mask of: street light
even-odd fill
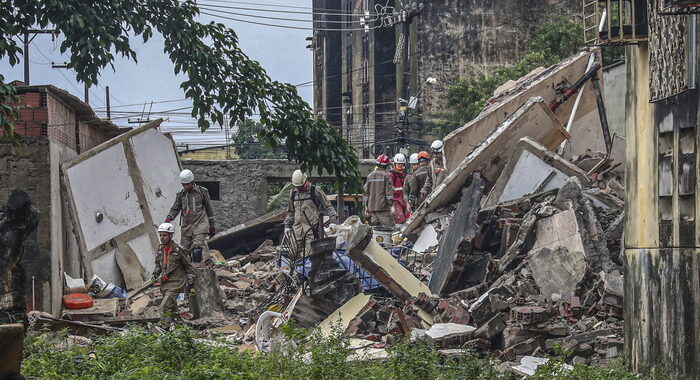
[[[428,77],[415,96],[411,96],[407,105],[408,109],[416,109],[418,98],[424,89],[426,85],[432,85],[437,83],[437,78],[433,77]]]

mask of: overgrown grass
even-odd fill
[[[23,374],[29,378],[44,379],[101,379],[263,379],[267,380],[314,379],[368,379],[417,379],[421,380],[448,379],[507,379],[511,376],[498,373],[491,362],[471,354],[452,360],[441,359],[436,350],[421,342],[401,342],[387,349],[388,358],[384,360],[369,360],[347,361],[351,351],[348,340],[338,335],[325,339],[312,335],[294,333],[297,343],[295,347],[289,346],[269,354],[242,352],[235,347],[197,339],[194,332],[180,325],[174,331],[163,334],[154,334],[140,328],[134,328],[125,333],[96,338],[90,347],[63,347],[64,336],[46,333],[26,340]],[[542,379],[570,378],[591,380],[637,378],[625,371],[622,366],[606,369],[578,366],[572,373],[562,376],[555,361],[535,378]]]

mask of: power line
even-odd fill
[[[362,31],[366,30],[362,28],[354,29],[343,29],[321,28],[297,27],[298,26],[283,25],[266,23],[240,19],[221,15],[214,14],[203,11],[199,13],[213,17],[225,19],[240,22],[264,26],[281,28],[290,29],[302,30],[323,31],[330,31],[339,32],[356,30],[358,31]],[[371,29],[375,29],[378,27],[372,27]],[[215,11],[218,12],[223,12],[221,11]]]
[[[295,9],[308,9],[312,11],[294,11],[279,9],[265,9],[245,7],[229,6],[214,4],[207,4],[197,3],[197,6],[202,5],[221,8],[243,10],[249,10],[259,12],[295,14],[318,15],[340,16],[351,17],[379,16],[379,13],[358,14],[354,13],[341,13],[341,10],[326,8],[298,7],[279,5],[275,7]],[[250,5],[267,6],[269,7],[273,5],[230,1],[219,1],[217,2],[230,3],[248,4]],[[216,2],[218,0],[206,0]]]
[[[276,4],[254,3],[242,1],[222,0],[206,0],[212,2],[233,4],[256,5],[262,7],[282,8],[297,9],[307,9],[312,11],[310,12],[301,12],[304,13],[312,14],[316,11],[329,12],[330,15],[337,16],[363,16],[363,14],[351,13],[338,13],[343,11],[342,10],[330,8],[304,7],[289,5]],[[276,12],[293,13],[290,11],[280,10]],[[323,13],[315,12],[317,14],[321,14]],[[267,11],[265,10],[259,10],[262,11]],[[369,14],[372,15],[377,15],[375,14]]]
[[[200,6],[200,10],[205,10],[234,15],[255,18],[275,20],[297,22],[316,23],[318,22],[340,24],[348,24],[359,23],[359,20],[353,21],[336,21],[324,20],[322,21],[310,19],[297,19],[278,17],[269,16],[257,15],[246,13],[241,13],[223,10],[219,10],[215,8]]]

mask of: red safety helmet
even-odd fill
[[[377,165],[384,166],[388,165],[390,162],[390,161],[389,157],[385,154],[381,154],[381,155],[377,157],[375,162],[376,162]]]
[[[430,156],[428,152],[424,151],[422,151],[418,153],[418,161],[428,161],[430,160]]]

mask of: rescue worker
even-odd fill
[[[403,190],[406,177],[406,157],[401,153],[397,153],[394,158],[394,167],[388,172],[391,179],[393,188],[394,209],[393,213],[395,224],[403,224],[406,220],[408,212],[408,209]]]
[[[155,261],[156,267],[151,278],[156,282],[160,282],[160,288],[163,298],[159,307],[161,315],[171,318],[178,315],[176,297],[184,291],[186,285],[192,286],[194,282],[193,268],[188,256],[187,251],[173,240],[173,236],[175,232],[175,228],[173,224],[167,222],[161,224],[158,228],[158,232],[161,244],[158,248]],[[171,313],[168,317],[167,313]]]
[[[366,214],[370,219],[371,225],[395,228],[394,213],[394,191],[391,179],[387,170],[390,160],[384,153],[376,158],[376,166],[373,172],[368,175],[364,188],[363,206]]]
[[[206,244],[207,237],[211,237],[215,234],[214,217],[209,194],[207,189],[194,183],[194,174],[190,170],[186,169],[179,174],[179,180],[184,189],[177,193],[174,203],[166,217],[165,222],[171,222],[180,214],[182,247],[191,254],[192,262],[197,263],[209,257],[203,257],[204,252],[208,254],[208,247]]]
[[[296,170],[292,176],[292,185],[295,187],[291,190],[287,216],[284,222],[285,226],[285,237],[290,229],[292,230],[296,244],[291,248],[296,248],[295,252],[291,252],[291,254],[300,256],[305,253],[307,255],[311,253],[311,242],[320,237],[319,230],[319,221],[324,214],[329,217],[331,223],[337,223],[337,215],[335,210],[332,206],[323,190],[311,184],[307,179],[307,175],[300,170]]]
[[[428,166],[428,175],[424,186],[421,191],[421,196],[425,199],[447,176],[448,172],[444,164],[443,153],[443,142],[440,140],[434,140],[430,148],[432,157]]]
[[[421,195],[421,191],[425,183],[428,176],[428,162],[430,158],[429,154],[424,151],[415,154],[415,160],[411,155],[411,161],[413,172],[409,181],[408,177],[405,187],[404,185],[404,195],[408,198],[409,212],[412,212],[419,207],[422,203],[425,197]]]

